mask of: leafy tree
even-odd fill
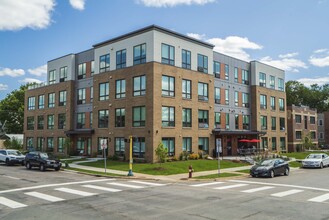
[[[160,161],[160,167],[165,161],[168,153],[168,149],[164,147],[164,145],[160,142],[158,146],[155,150],[155,152],[157,156],[159,163]]]
[[[4,147],[7,149],[11,149],[22,150],[23,148],[23,147],[22,143],[15,138],[14,138],[11,140],[8,139],[4,141]]]
[[[312,141],[311,134],[311,132],[310,132],[306,134],[304,133],[303,132],[303,137],[301,141],[302,143],[302,147],[303,145],[304,150],[307,149],[313,149],[315,146]]]

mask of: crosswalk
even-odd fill
[[[115,179],[110,179],[107,181],[86,181],[80,184],[61,184],[62,187],[56,187],[56,184],[49,186],[52,189],[48,189],[47,192],[39,192],[34,190],[38,189],[42,189],[45,187],[31,187],[32,191],[25,192],[22,194],[30,198],[38,200],[37,203],[44,202],[59,202],[69,200],[72,196],[85,197],[97,195],[101,193],[107,192],[114,193],[120,192],[129,189],[141,189],[149,187],[158,187],[165,186],[168,184],[156,183],[152,182],[144,181],[133,180],[124,182],[120,181],[117,182]],[[17,196],[7,195],[6,191],[1,191],[5,193],[0,193],[0,210],[4,208],[8,208],[15,209],[27,207],[29,205],[23,202],[17,200]],[[30,188],[22,188],[22,191],[29,190]],[[18,190],[10,191],[9,190],[9,194],[13,192],[17,192]],[[25,201],[30,201],[30,199],[21,199]],[[11,196],[14,197],[16,198],[11,198]]]

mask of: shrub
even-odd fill
[[[193,153],[194,154],[190,154],[189,157],[190,160],[198,160],[200,158],[199,154]]]
[[[190,154],[190,153],[186,151],[182,151],[179,156],[179,160],[188,160],[188,158]]]
[[[158,146],[155,150],[155,152],[159,162],[160,162],[160,167],[162,163],[166,162],[166,158],[168,153],[168,149],[166,148],[164,148],[163,144],[160,142]]]

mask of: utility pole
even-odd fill
[[[132,136],[129,136],[129,141],[130,151],[129,149],[130,154],[129,159],[129,169],[128,176],[133,176],[132,167],[133,161],[132,152],[132,148],[133,142],[132,144],[133,138]]]

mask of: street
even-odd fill
[[[51,170],[44,172],[37,170],[28,170],[20,166],[10,166],[0,165],[0,219],[6,220],[15,219],[129,219],[329,219],[329,214],[327,210],[329,205],[329,168],[319,169],[303,169],[293,170],[289,176],[281,176],[273,178],[251,178],[247,177],[212,181],[188,181],[170,182],[119,178],[103,178],[63,171],[58,172]]]

